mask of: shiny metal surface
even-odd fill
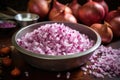
[[[18,51],[20,51],[24,59],[30,64],[35,67],[47,70],[56,71],[62,71],[72,69],[80,66],[86,62],[91,55],[93,51],[97,48],[98,48],[101,43],[101,39],[98,33],[97,33],[93,30],[87,26],[81,24],[77,24],[66,22],[56,22],[59,23],[63,23],[68,26],[72,28],[73,29],[78,30],[80,32],[85,34],[89,36],[89,38],[94,40],[95,42],[94,46],[86,51],[72,55],[55,56],[45,55],[40,54],[36,54],[26,50],[19,46],[16,42],[17,38],[19,38],[28,32],[30,32],[37,28],[41,25],[49,23],[56,23],[53,21],[50,21],[46,22],[41,22],[30,25],[22,28],[17,32],[13,35],[12,39],[12,43]]]
[[[38,21],[39,17],[37,14],[27,13],[20,13],[15,16],[15,21],[16,19],[18,23],[24,27],[31,24],[36,23]]]

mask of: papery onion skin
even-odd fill
[[[120,37],[120,16],[118,17],[113,18],[110,22],[109,22],[111,26],[110,28],[111,28],[115,37]]]
[[[78,11],[81,6],[77,1],[78,0],[73,0],[69,5],[70,9],[71,8],[73,14],[77,19],[78,17]]]
[[[52,9],[54,8],[57,9],[58,12],[60,12],[64,10],[66,13],[72,13],[72,10],[67,6],[68,4],[65,5],[61,3],[56,0],[54,0],[53,4]]]
[[[52,8],[49,14],[49,20],[53,20],[51,19],[53,18],[58,15],[60,15],[58,14],[64,10],[67,14],[68,11],[68,13],[72,13],[71,9],[67,8],[66,10],[65,5],[62,4],[55,0],[54,0]]]
[[[106,2],[104,1],[106,0],[92,0],[97,2],[101,5],[102,5],[105,11],[105,16],[108,14],[109,10],[109,8]]]
[[[98,32],[101,37],[102,41],[102,43],[107,44],[105,43],[110,43],[112,41],[113,37],[113,33],[111,29],[112,28],[107,27],[110,26],[106,23],[104,24],[96,23],[90,26],[93,30],[94,29],[97,33]]]
[[[71,14],[70,13],[66,13],[66,15],[63,11],[63,13],[61,13],[56,16],[54,14],[55,17],[49,19],[52,21],[64,21],[68,22],[77,23],[77,21],[75,17]],[[51,12],[50,15],[53,15]]]
[[[47,1],[48,0],[30,0],[28,3],[28,12],[34,13],[39,15],[40,17],[40,19],[44,19],[48,14],[50,9],[50,4],[51,0]]]
[[[105,21],[109,23],[111,26],[110,27],[112,30],[115,38],[116,37],[120,37],[120,8],[119,6],[117,10],[113,10],[109,12],[105,19]]]
[[[78,15],[79,15],[79,17],[80,21],[89,26],[95,23],[100,23],[103,19],[105,15],[105,12],[103,6],[102,6],[98,3],[90,0],[90,1],[85,4],[81,7],[80,7]]]
[[[54,0],[54,4],[52,9],[51,10],[49,14],[49,20],[54,21],[64,21],[68,22],[77,23],[77,19],[73,16],[72,11],[70,8],[65,5],[62,4],[55,0]]]
[[[120,16],[120,8],[119,6],[117,10],[113,10],[108,13],[105,19],[105,21],[109,22],[110,21],[115,17]]]

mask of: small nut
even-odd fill
[[[11,48],[9,47],[4,47],[0,49],[0,55],[2,55],[3,56],[8,54],[9,52],[10,54]]]
[[[5,57],[3,58],[2,59],[2,64],[5,66],[10,66],[12,62],[12,59],[8,58],[10,57]]]
[[[20,75],[21,73],[20,68],[19,70],[16,66],[11,72],[11,75],[14,77],[16,77]]]

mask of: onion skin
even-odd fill
[[[110,43],[112,41],[113,37],[113,33],[111,29],[112,28],[107,27],[110,26],[108,23],[102,24],[96,23],[90,26],[93,30],[94,29],[97,33],[98,32],[101,37],[102,41],[102,43],[107,44],[105,43]]]
[[[106,17],[105,20],[107,22],[111,25],[110,28],[112,29],[114,37],[120,37],[120,8],[119,6],[117,10],[110,11]]]
[[[62,4],[55,0],[54,0],[54,4],[52,9],[51,10],[49,14],[49,20],[54,21],[64,21],[68,22],[77,23],[77,21],[75,17],[73,16],[72,11],[70,8],[65,5]]]
[[[63,13],[65,12],[61,13],[53,18],[50,18],[51,21],[64,21],[68,22],[77,23],[77,21],[75,17],[71,14],[69,13]],[[50,13],[50,15],[51,15],[51,14]],[[52,15],[53,15],[53,14],[52,13]]]
[[[115,17],[120,16],[120,8],[119,6],[117,10],[113,10],[108,13],[105,19],[105,21],[109,22],[110,21]]]
[[[89,26],[95,23],[100,23],[103,19],[105,15],[105,11],[103,7],[104,6],[102,6],[98,3],[90,0],[90,1],[85,4],[81,7],[80,7],[78,15],[79,15],[79,17],[80,21]]]
[[[49,12],[50,8],[50,4],[51,0],[47,1],[49,0],[30,0],[28,3],[28,12],[34,13],[39,15],[40,17],[40,19],[44,19],[47,15]]]
[[[115,37],[120,37],[120,16],[118,17],[113,18],[110,22],[109,22],[111,26],[110,27],[112,30]]]
[[[78,11],[81,6],[77,1],[78,0],[73,0],[68,6],[70,7],[72,11],[74,16],[77,18],[78,18]]]
[[[108,14],[109,10],[107,3],[106,4],[105,0],[92,0],[96,2],[97,2],[101,5],[102,5],[105,11],[105,16]]]

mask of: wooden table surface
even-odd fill
[[[11,67],[6,67],[8,68],[4,67],[2,68],[3,72],[1,76],[0,74],[0,80],[120,80],[120,78],[114,77],[115,78],[111,78],[105,77],[104,79],[102,78],[97,78],[91,75],[84,75],[81,69],[80,68],[80,67],[73,70],[61,72],[55,72],[47,71],[35,68],[30,65],[26,63],[20,54],[17,50],[13,50],[15,51],[11,52],[11,58],[12,56],[13,63]],[[11,40],[12,36],[19,28],[14,29],[16,30],[10,32],[4,33],[0,33],[0,48],[8,46],[12,46]],[[10,75],[10,73],[11,69],[15,66],[19,67],[21,71],[21,75],[19,77],[15,78]],[[118,47],[119,44],[115,43],[117,44],[112,43],[114,44],[111,43],[115,48]],[[70,78],[68,79],[66,74],[69,72],[70,74]],[[118,39],[115,41],[114,42],[118,41],[120,43],[119,40],[120,42],[120,39]],[[60,75],[59,79],[58,76],[57,78],[58,74],[60,74]],[[120,46],[119,47],[120,49]],[[27,74],[29,75],[26,75]]]
[[[30,65],[26,63],[18,51],[16,49],[11,52],[11,56],[13,61],[13,66],[9,67],[5,68],[7,67],[3,67],[2,79],[0,79],[0,80],[4,79],[2,80],[120,80],[120,78],[109,78],[107,77],[103,79],[101,78],[97,78],[91,75],[84,75],[81,69],[80,68],[80,67],[73,70],[61,72],[52,72],[39,69],[35,68]],[[0,48],[8,46],[12,46],[11,40],[12,36],[18,29],[16,29],[16,30],[2,34],[0,34]],[[14,65],[15,66],[16,66],[20,68],[21,72],[21,76],[16,78],[13,78],[10,74],[10,72]],[[118,43],[115,44],[115,46],[113,42],[112,46],[114,47],[118,46],[117,47],[119,46],[120,47]],[[66,74],[69,72],[70,74],[70,78],[68,79]],[[60,76],[58,79],[57,75],[60,74]],[[120,40],[116,40],[119,42],[120,44]],[[26,75],[27,74],[29,75]]]

